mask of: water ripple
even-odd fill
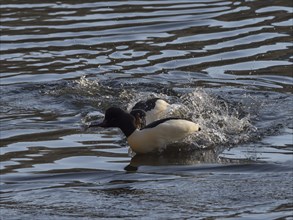
[[[1,45],[0,49],[1,111],[1,216],[5,219],[52,219],[69,219],[73,218],[88,219],[108,218],[149,219],[159,218],[163,219],[266,218],[291,218],[292,204],[292,88],[292,2],[284,0],[276,1],[185,0],[181,1],[171,0],[147,1],[143,0],[117,1],[44,1],[40,2],[1,0]],[[137,100],[161,96],[176,107],[169,114],[188,118],[201,123],[202,132],[170,148],[161,154],[130,157],[125,139],[118,130],[86,130],[81,126],[93,119],[101,119],[106,108],[113,105],[129,109]]]

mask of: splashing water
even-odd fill
[[[191,119],[196,122],[200,124],[202,131],[199,133],[195,134],[193,139],[196,140],[198,146],[202,148],[205,147],[226,146],[231,147],[241,143],[249,141],[252,137],[251,133],[256,132],[257,129],[251,124],[250,120],[250,116],[248,113],[243,116],[243,113],[239,104],[234,106],[222,99],[213,97],[206,92],[201,89],[195,91],[181,96],[182,103],[186,106],[186,108],[191,115]]]
[[[202,130],[189,137],[184,140],[184,143],[197,148],[213,148],[219,146],[228,147],[232,147],[238,144],[248,142],[254,137],[253,133],[257,132],[257,128],[250,123],[250,114],[244,112],[241,105],[238,103],[230,103],[219,97],[214,97],[206,92],[202,89],[197,89],[190,93],[184,94],[179,97],[171,97],[164,94],[146,93],[138,93],[134,99],[128,104],[128,110],[139,100],[144,100],[156,97],[164,99],[171,104],[164,117],[180,117],[189,119],[199,124]]]
[[[86,78],[86,76],[81,76],[79,80],[75,80],[76,85],[76,89],[82,92],[84,92],[89,95],[95,95],[99,92],[100,88],[101,87],[98,79],[92,80]]]
[[[80,105],[90,104],[91,107],[82,120],[83,125],[94,119],[101,118],[105,110],[112,105],[117,105],[129,111],[138,101],[156,97],[161,98],[170,103],[170,107],[163,117],[179,117],[191,120],[200,125],[201,131],[190,136],[182,142],[193,148],[210,148],[221,147],[228,148],[233,147],[241,143],[245,143],[253,140],[258,129],[250,122],[251,118],[246,105],[242,106],[241,102],[231,102],[219,97],[212,93],[210,94],[203,89],[199,88],[189,93],[182,94],[168,95],[158,92],[139,92],[134,88],[118,88],[105,85],[97,80],[88,79],[82,76],[79,80],[74,81],[72,85],[53,90],[54,95],[62,95],[71,96],[74,103]],[[92,109],[93,105],[95,110]]]

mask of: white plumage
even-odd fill
[[[154,109],[151,110],[146,112],[146,125],[148,125],[150,123],[160,119],[164,117],[165,117],[169,107],[170,107],[170,104],[165,101],[161,99],[159,99],[155,102],[155,106]]]
[[[155,121],[144,128],[139,130],[136,125],[136,120],[134,116],[119,108],[113,107],[107,109],[103,122],[97,123],[95,122],[91,123],[90,128],[95,126],[108,128],[109,127],[116,127],[120,128],[127,138],[128,143],[132,150],[136,153],[142,154],[145,153],[150,153],[155,151],[159,151],[163,149],[169,144],[183,139],[189,135],[194,133],[200,130],[199,125],[193,122],[184,119],[174,118],[168,118]]]
[[[137,153],[148,153],[162,149],[168,145],[174,142],[179,141],[183,139],[189,135],[200,130],[199,125],[193,122],[181,119],[171,119],[160,124],[154,127],[142,129],[143,130],[135,130],[127,139],[128,142],[132,150]]]

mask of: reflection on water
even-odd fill
[[[292,4],[287,1],[230,1],[214,0],[192,1],[112,1],[108,2],[78,1],[57,2],[45,1],[37,3],[27,0],[20,2],[3,0],[1,4],[1,76],[1,124],[1,216],[6,219],[52,219],[142,218],[151,219],[213,218],[292,219],[292,168],[293,164],[292,121],[292,19]],[[162,97],[173,105],[168,115],[187,117],[201,124],[202,131],[180,143],[173,144],[160,154],[131,156],[126,141],[118,129],[86,130],[82,127],[91,120],[102,118],[106,108],[113,105],[128,109],[136,102],[151,97]]]

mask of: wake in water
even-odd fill
[[[169,156],[171,152],[177,157],[179,151],[186,155],[197,152],[201,149],[215,151],[217,155],[225,150],[233,148],[233,151],[240,147],[244,151],[254,151],[259,148],[267,146],[266,137],[290,132],[292,128],[292,107],[293,101],[291,96],[274,92],[242,89],[233,87],[211,88],[207,89],[203,88],[175,88],[168,85],[140,83],[129,83],[124,80],[110,80],[104,81],[83,77],[79,79],[70,81],[60,81],[52,83],[47,83],[28,85],[6,86],[6,96],[1,99],[4,111],[15,112],[22,112],[26,115],[40,115],[41,119],[37,124],[34,117],[16,125],[18,129],[28,128],[35,129],[43,129],[45,119],[46,128],[55,129],[67,129],[84,134],[85,130],[79,131],[81,125],[86,125],[91,121],[103,118],[105,110],[111,106],[118,106],[128,111],[137,101],[155,97],[163,98],[171,104],[168,112],[164,117],[179,117],[186,118],[200,124],[202,130],[187,138],[182,142],[173,144],[164,152]],[[118,146],[128,146],[124,138],[117,136],[117,130],[112,130],[111,135],[115,137],[114,143]],[[15,128],[15,124],[3,121],[2,125],[4,129]],[[290,143],[289,135],[282,143]],[[95,132],[88,130],[92,133],[105,133],[100,130]],[[99,142],[99,137],[94,134],[95,138]],[[238,154],[243,155],[243,151]]]
[[[218,91],[209,89],[198,88],[193,90],[189,89],[181,93],[160,84],[129,84],[122,81],[109,81],[105,82],[83,77],[65,85],[56,85],[47,90],[46,94],[66,100],[66,107],[75,106],[82,116],[82,124],[86,124],[93,120],[102,119],[106,109],[111,106],[118,106],[126,110],[130,110],[134,105],[138,101],[156,97],[164,99],[171,104],[168,113],[162,117],[179,117],[186,118],[200,124],[202,130],[187,138],[180,144],[180,148],[193,149],[219,148],[226,149],[235,147],[241,144],[254,142],[267,134],[271,135],[281,130],[274,128],[275,124],[284,124],[284,117],[271,117],[271,115],[276,115],[277,110],[288,104],[288,98],[278,95],[276,92],[271,94],[257,91],[235,90]],[[124,145],[124,140],[118,143]],[[267,99],[262,99],[265,94]]]

